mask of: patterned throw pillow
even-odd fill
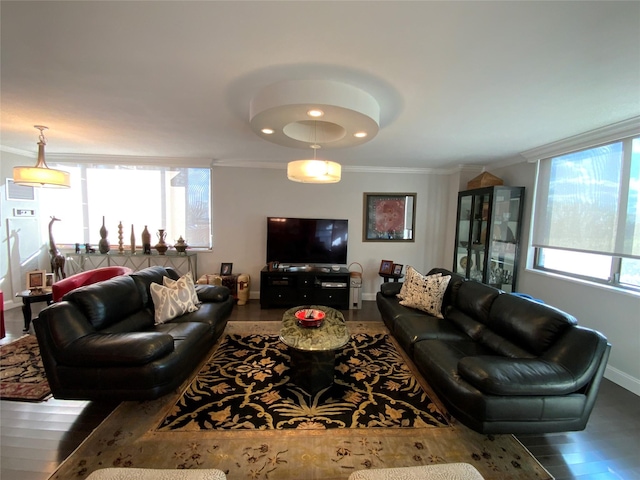
[[[198,305],[194,302],[194,298],[198,301],[192,278],[188,274],[175,281],[165,277],[163,281],[166,285],[160,285],[154,282],[150,286],[150,291],[154,305],[155,315],[155,323],[159,325],[188,312],[192,312],[198,309]]]
[[[409,307],[418,309],[438,318],[444,318],[441,311],[444,294],[451,278],[450,275],[445,276],[438,274],[427,276],[421,274],[411,267],[408,267],[406,279],[403,286],[404,293],[401,289],[402,298],[399,304]]]
[[[197,295],[195,288],[195,284],[192,277],[191,272],[189,272],[177,280],[173,280],[168,277],[163,277],[163,285],[167,287],[174,288],[179,290],[183,290],[187,291],[190,295],[193,306],[190,306],[189,313],[198,309],[197,305],[201,303]]]
[[[423,276],[411,266],[407,266],[405,280],[402,285],[400,292],[396,296],[402,301],[407,294],[409,286],[412,285],[413,279],[415,275]],[[437,277],[442,275],[442,273],[436,273],[431,276]]]

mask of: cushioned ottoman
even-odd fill
[[[348,478],[348,480],[422,480],[426,479],[437,480],[484,480],[480,474],[472,465],[465,463],[452,463],[450,464],[442,464],[421,466],[363,470],[353,472]]]
[[[125,468],[106,468],[95,471],[88,476],[85,480],[226,480],[226,476],[223,471],[216,469],[189,470],[183,469],[179,470],[159,469]]]

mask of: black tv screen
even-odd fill
[[[299,218],[267,217],[267,263],[276,261],[282,264],[347,264],[348,219],[321,219]]]

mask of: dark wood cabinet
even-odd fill
[[[261,308],[286,307],[316,305],[322,305],[345,310],[349,308],[349,270],[343,266],[337,272],[328,267],[293,267],[289,269],[279,269],[271,272],[265,267],[261,272],[260,297]]]
[[[496,287],[508,292],[516,292],[516,285],[521,235],[521,228],[524,197],[524,187],[493,186],[459,192],[458,199],[455,246],[453,271],[464,276]]]

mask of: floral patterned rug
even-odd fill
[[[0,346],[0,398],[6,400],[35,401],[42,401],[49,397],[51,393],[45,374],[36,337],[32,335],[26,335],[10,343]]]
[[[288,429],[363,428],[408,428],[449,425],[446,418],[428,396],[390,340],[388,335],[359,333],[351,336],[350,342],[336,355],[334,384],[314,395],[310,395],[290,381],[290,359],[287,348],[276,335],[228,335],[205,367],[200,372],[159,427],[158,431],[186,431],[220,429]]]
[[[336,415],[321,420],[313,408],[311,417],[315,428],[306,428],[308,419],[293,423],[296,428],[266,428],[266,424],[279,422],[257,419],[263,415],[260,409],[244,408],[242,415],[249,419],[246,428],[233,428],[233,422],[242,423],[239,412],[228,417],[226,404],[212,409],[208,387],[223,384],[222,373],[211,366],[224,356],[233,359],[232,342],[220,343],[225,354],[218,348],[195,376],[173,393],[153,401],[141,402],[123,402],[56,471],[51,479],[85,479],[92,471],[107,467],[182,469],[217,468],[223,470],[229,480],[346,479],[354,470],[461,462],[471,463],[486,479],[552,479],[550,475],[512,435],[482,435],[468,429],[451,418],[380,322],[348,322],[351,335],[360,339],[353,338],[350,346],[371,344],[379,354],[372,357],[387,358],[388,367],[398,377],[408,377],[410,372],[421,390],[412,383],[393,380],[417,398],[430,398],[436,410],[425,408],[432,420],[410,426],[365,427],[378,413],[356,411],[357,428],[332,428]],[[229,322],[225,332],[233,341],[275,347],[267,336],[277,334],[280,322]],[[368,361],[355,376],[381,387],[379,395],[370,398],[398,410],[412,410],[384,396],[398,394],[381,372],[378,380],[374,369],[367,369]],[[269,383],[252,361],[227,367],[225,375],[237,374],[240,380],[255,388]],[[320,392],[318,402],[333,398],[339,403],[345,403],[337,393]],[[264,362],[281,373],[271,378],[286,377],[286,364],[278,368],[278,362]],[[335,392],[341,391],[351,380],[337,378]],[[280,395],[290,393],[295,397],[296,388],[285,383]],[[352,352],[339,358],[338,365],[342,365],[356,354]],[[410,422],[421,417],[403,412],[402,416]],[[206,414],[200,415],[195,405],[205,406]],[[251,349],[244,345],[248,352],[238,353],[238,358],[246,358]],[[272,360],[280,357],[274,353],[263,356]],[[196,397],[201,394],[209,399],[200,401]],[[255,336],[265,336],[264,343]]]

